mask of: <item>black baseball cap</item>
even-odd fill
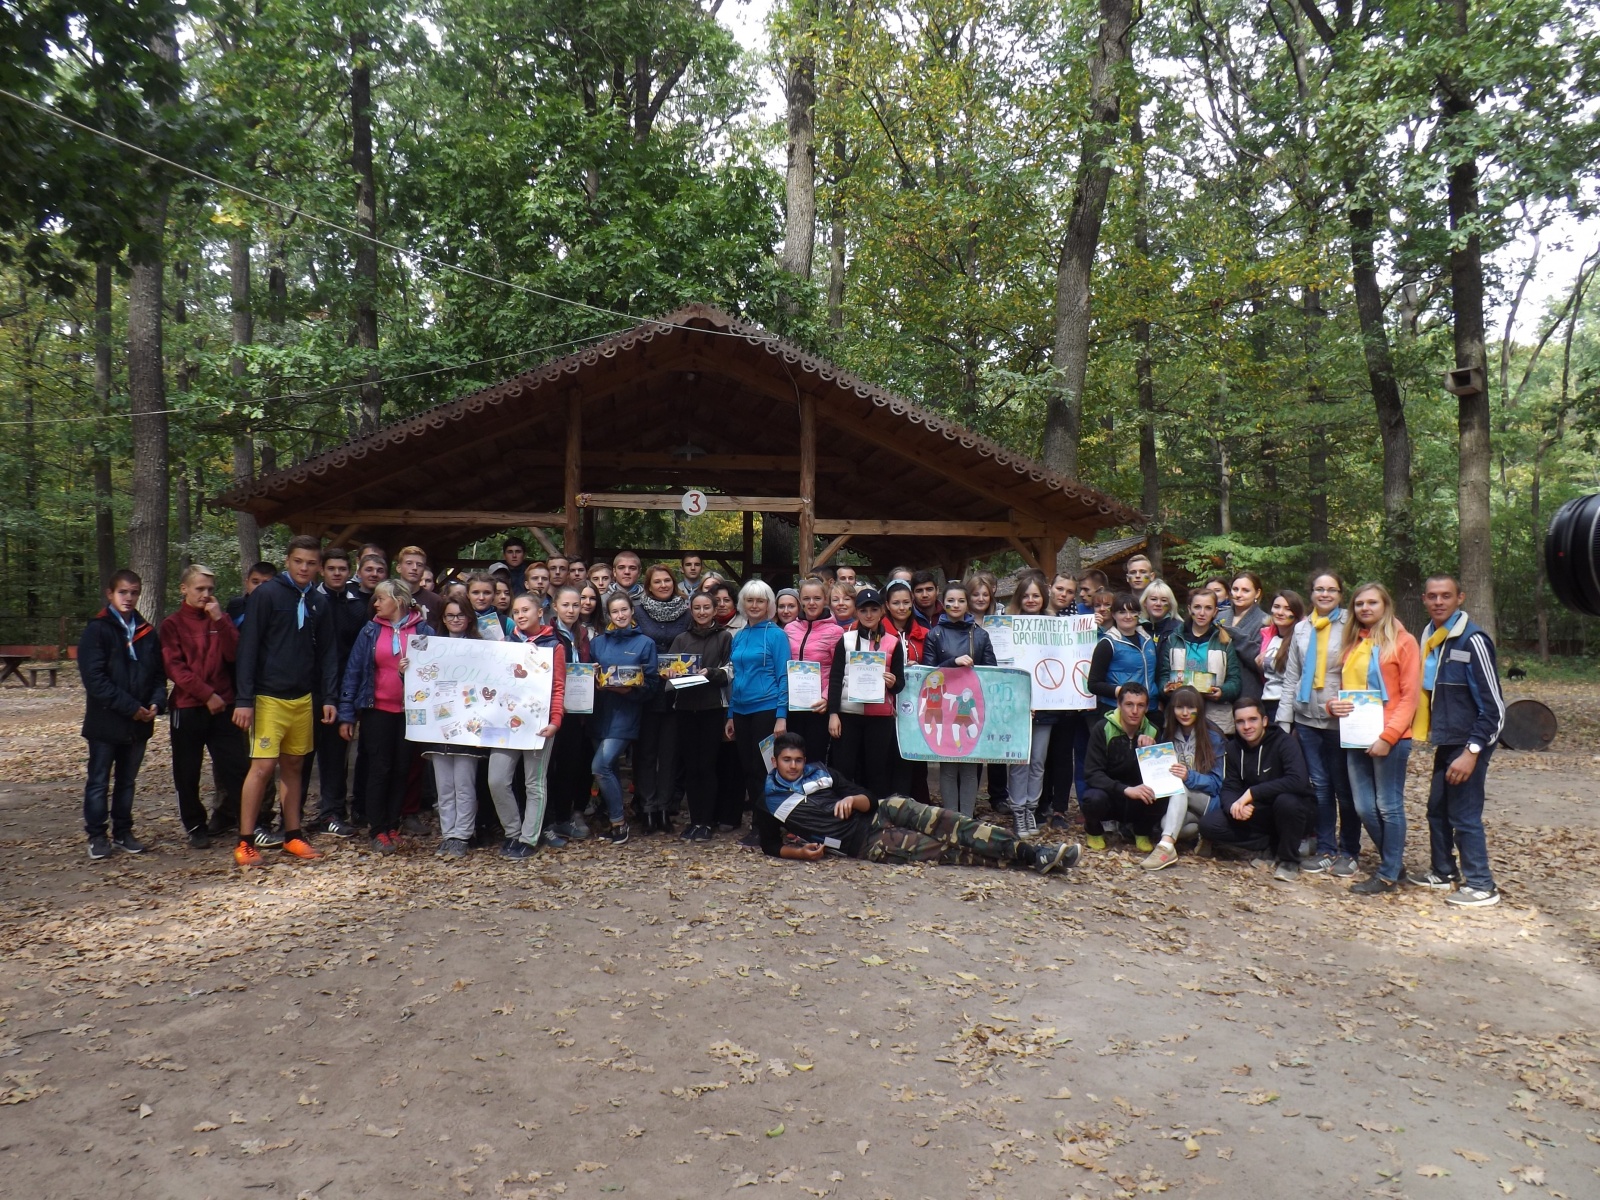
[[[884,607],[884,600],[882,594],[875,588],[868,586],[857,591],[854,600],[857,608],[868,606]]]

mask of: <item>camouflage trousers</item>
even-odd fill
[[[1032,847],[1004,828],[959,815],[954,809],[935,807],[899,795],[887,797],[879,804],[863,856],[870,861],[898,863],[924,862],[1004,868],[1031,865]]]

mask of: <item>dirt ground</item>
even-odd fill
[[[0,692],[0,1195],[50,1197],[596,1197],[801,1196],[911,1200],[963,1197],[1597,1197],[1600,1186],[1600,687],[1543,687],[1564,728],[1549,754],[1499,754],[1490,778],[1490,847],[1507,902],[1495,909],[1459,913],[1424,891],[1364,902],[1328,877],[1285,888],[1249,866],[1192,860],[1150,877],[1129,848],[1093,856],[1065,879],[973,869],[775,862],[733,847],[637,839],[625,848],[578,846],[519,866],[482,853],[447,867],[420,844],[393,860],[323,838],[327,859],[240,875],[225,850],[189,851],[175,822],[164,745],[151,747],[135,815],[152,854],[89,863],[80,837],[78,691]],[[1414,802],[1410,861],[1425,863],[1426,827]]]

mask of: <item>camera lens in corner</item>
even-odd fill
[[[1558,510],[1549,523],[1545,544],[1546,571],[1553,592],[1560,603],[1569,609],[1590,616],[1600,617],[1600,493],[1570,500]]]

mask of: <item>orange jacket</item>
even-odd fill
[[[1412,736],[1412,723],[1418,707],[1421,687],[1421,656],[1416,640],[1397,624],[1399,636],[1393,648],[1381,656],[1379,665],[1389,699],[1384,704],[1384,727],[1380,737],[1392,747],[1400,740]],[[1369,636],[1364,628],[1357,633],[1358,643]],[[1350,690],[1351,683],[1346,678],[1345,687]],[[1357,686],[1365,688],[1364,680]]]

